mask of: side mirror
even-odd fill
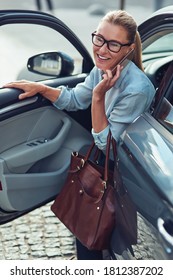
[[[66,54],[62,52],[46,52],[48,53],[44,53],[38,54],[29,58],[27,63],[27,67],[29,71],[39,74],[47,75],[48,76],[63,77],[71,75],[74,69],[74,61],[71,57]]]

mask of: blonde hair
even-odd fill
[[[133,61],[137,66],[139,68],[143,71],[144,71],[142,63],[142,47],[140,35],[137,29],[137,24],[133,17],[130,14],[123,10],[114,10],[116,11],[111,11],[106,14],[102,19],[101,21],[106,21],[112,24],[122,26],[127,32],[129,42],[134,43],[135,43],[135,50],[134,54]]]

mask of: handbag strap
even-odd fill
[[[116,163],[117,159],[117,151],[116,142],[114,138],[112,136],[112,147],[113,151],[114,163]]]
[[[105,164],[104,173],[104,177],[105,185],[108,180],[109,165],[110,151],[112,136],[111,131],[110,129],[108,135],[107,140],[106,153]]]
[[[114,162],[114,166],[116,163],[117,157],[116,142],[114,138],[113,139],[111,131],[110,129],[107,138],[106,154],[105,159],[104,172],[104,176],[103,180],[104,188],[106,188],[106,186],[109,176],[109,165],[110,153],[111,145],[112,143],[112,147]],[[93,142],[89,148],[85,156],[81,160],[81,165],[79,166],[77,166],[77,168],[73,170],[70,170],[69,173],[74,173],[79,171],[85,164],[89,159],[93,150],[94,150],[95,146],[96,146],[94,140]],[[96,150],[96,157],[98,153],[98,150]],[[75,156],[74,152],[73,155]],[[78,153],[77,154],[78,156]]]
[[[112,137],[111,131],[110,129],[107,137],[106,155],[105,159],[104,174],[104,179],[103,177],[105,184],[106,187],[106,183],[108,180],[109,164],[110,151],[111,143],[114,145],[112,145],[113,147],[113,153],[116,155],[115,150],[116,152],[116,143],[114,139]],[[90,157],[93,150],[95,146],[94,140],[90,147],[87,153],[84,158],[85,163],[89,158]],[[114,161],[116,157],[116,156],[114,156]]]

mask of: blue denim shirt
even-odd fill
[[[143,112],[148,110],[151,103],[155,94],[155,89],[154,87],[148,78],[133,62],[129,62],[127,66],[123,70],[120,77],[115,84],[110,90],[106,92],[105,101],[105,110],[108,120],[109,125],[102,131],[96,134],[92,128],[92,134],[94,138],[95,142],[99,149],[104,150],[106,146],[108,132],[110,127],[113,136],[117,142],[120,136],[130,123],[131,123]],[[96,67],[94,67],[83,83],[79,83],[76,87],[72,88],[61,86],[62,91],[58,99],[53,103],[55,107],[62,110],[64,109],[68,111],[75,111],[79,109],[85,109],[89,107],[91,103],[92,99],[92,93],[94,88],[102,79],[101,75],[101,71]]]

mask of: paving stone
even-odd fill
[[[36,259],[66,259],[72,257],[75,253],[75,244],[73,235],[69,231],[54,215],[50,210],[50,203],[38,209],[37,209],[28,214],[13,221],[7,224],[0,226],[0,260],[6,259],[10,260],[19,259],[23,260]]]

